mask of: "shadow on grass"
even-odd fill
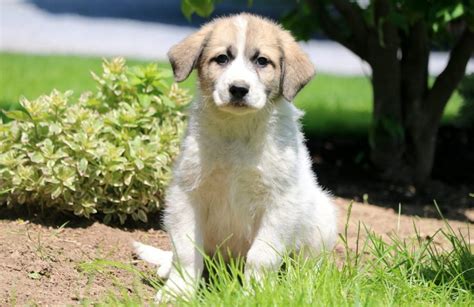
[[[331,191],[333,195],[343,198],[397,210],[400,203],[403,207],[402,214],[434,218],[440,218],[433,205],[433,200],[437,201],[443,214],[450,219],[473,222],[467,211],[474,209],[474,199],[468,195],[474,191],[474,172],[469,170],[468,165],[474,165],[474,131],[470,131],[450,125],[445,125],[440,128],[435,163],[433,170],[432,181],[424,191],[419,191],[413,186],[394,183],[381,180],[370,161],[370,149],[367,133],[363,133],[362,129],[352,129],[353,133],[336,133],[331,135],[323,134],[307,134],[307,144],[313,160],[313,167],[321,185]]]

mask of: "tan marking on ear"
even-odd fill
[[[282,83],[282,94],[288,101],[292,101],[298,92],[311,80],[315,73],[315,69],[313,64],[307,55],[297,43],[289,32],[285,30],[281,30],[280,35],[280,41],[283,52]]]
[[[198,61],[207,39],[211,33],[214,23],[213,21],[204,26],[197,32],[189,36],[171,48],[167,54],[173,70],[175,81],[180,82],[186,79],[195,67]]]

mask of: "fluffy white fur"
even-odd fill
[[[181,153],[175,165],[173,180],[167,192],[164,224],[172,240],[173,252],[164,251],[136,242],[134,246],[137,253],[141,258],[159,267],[158,275],[168,280],[157,295],[157,300],[162,300],[166,294],[192,295],[203,270],[203,259],[202,252],[211,255],[220,250],[223,256],[241,256],[246,258],[245,275],[249,278],[260,279],[264,270],[275,270],[280,267],[282,254],[303,250],[311,254],[333,246],[337,235],[335,209],[328,194],[319,186],[311,168],[311,160],[305,145],[299,122],[302,113],[293,105],[280,96],[272,101],[265,95],[264,104],[260,101],[266,87],[259,82],[258,75],[244,56],[245,43],[237,42],[238,53],[235,59],[220,76],[211,95],[207,98],[199,97],[192,104],[187,132],[183,140]],[[226,100],[227,88],[234,80],[250,80],[251,87],[246,103],[255,106],[252,112],[229,112],[220,105],[218,99]],[[234,17],[238,28],[247,27],[247,23]],[[246,32],[241,29],[240,40]]]

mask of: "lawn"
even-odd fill
[[[366,134],[370,123],[372,106],[371,102],[372,96],[369,78],[363,77],[346,77],[323,74],[318,74],[301,92],[297,97],[295,103],[306,112],[303,122],[306,133],[310,135],[353,134]],[[70,56],[41,56],[0,53],[0,108],[7,109],[16,107],[20,96],[24,96],[31,99],[45,93],[49,93],[53,88],[63,91],[70,89],[76,93],[76,97],[83,91],[94,89],[95,85],[90,75],[90,71],[100,71],[101,59]],[[444,121],[450,121],[457,114],[460,104],[460,96],[456,93],[450,101],[446,109]],[[194,92],[195,74],[182,85]],[[130,59],[129,65],[141,64],[146,63]],[[168,63],[158,62],[159,67],[170,68]]]
[[[350,248],[347,243],[347,227],[341,234],[341,247],[338,252],[324,254],[316,259],[306,260],[302,258],[283,256],[284,262],[282,271],[267,274],[262,283],[241,283],[245,278],[243,274],[243,263],[236,261],[227,266],[221,262],[205,258],[209,273],[209,280],[201,286],[197,296],[187,301],[179,296],[175,304],[179,306],[381,306],[474,306],[474,257],[468,243],[468,238],[462,239],[447,225],[446,229],[426,238],[420,236],[414,227],[412,240],[403,239],[393,235],[386,241],[360,224],[360,233],[355,250]],[[154,270],[140,270],[124,263],[97,259],[81,264],[81,268],[85,274],[112,274],[115,269],[125,270],[157,290],[161,287],[161,282],[157,280]],[[138,306],[150,304],[150,299],[139,294],[143,293],[142,284],[137,282],[132,292],[122,285],[117,285],[115,291],[100,300],[99,305],[115,305]],[[451,244],[444,253],[434,241],[441,237]],[[84,306],[94,302],[83,300]]]

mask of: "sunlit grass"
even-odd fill
[[[393,233],[389,240],[384,240],[377,234],[360,225],[360,236],[355,250],[349,248],[347,241],[347,228],[342,234],[339,244],[343,247],[341,252],[326,253],[315,259],[306,260],[302,258],[285,256],[281,272],[267,273],[262,283],[244,282],[243,269],[244,263],[237,261],[230,265],[226,265],[221,261],[206,261],[209,272],[209,280],[203,283],[195,296],[187,300],[181,297],[176,298],[172,305],[185,306],[373,306],[472,306],[474,302],[474,256],[469,246],[469,238],[463,237],[448,226],[427,238],[419,236],[415,225],[416,240],[411,241],[403,240]],[[140,306],[154,303],[152,295],[144,296],[144,291],[134,283],[134,291],[123,291],[131,285],[118,284],[110,293],[97,301],[83,299],[83,304]],[[155,276],[152,270],[145,272],[138,270],[131,265],[98,259],[82,264],[86,273],[103,274],[109,270],[120,269],[128,271],[142,280],[142,287],[152,287],[156,292],[162,285]],[[434,242],[439,236],[451,244],[442,249]]]

